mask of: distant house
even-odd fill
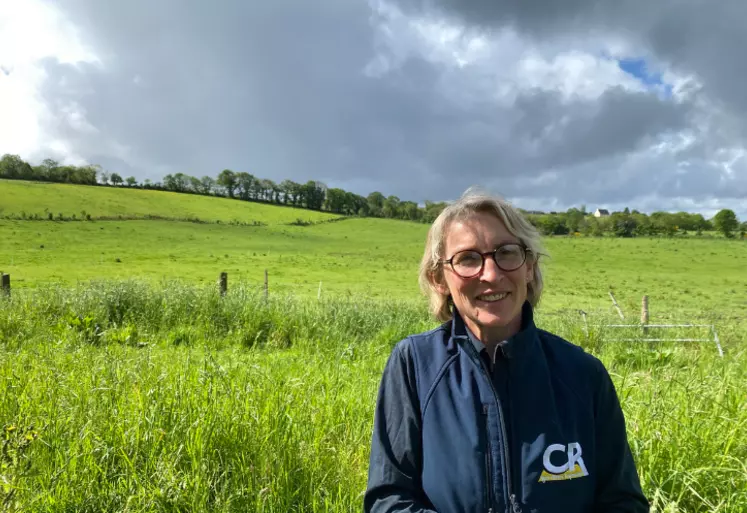
[[[598,218],[601,217],[609,216],[610,214],[608,210],[604,209],[596,209],[596,210],[593,215]]]

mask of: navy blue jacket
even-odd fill
[[[501,346],[505,379],[499,388],[491,377],[490,362],[480,356],[457,310],[454,319],[431,331],[407,337],[396,345],[383,372],[375,412],[368,480],[363,509],[368,512],[510,513],[649,512],[649,505],[642,492],[626,434],[624,416],[613,384],[602,362],[580,348],[535,326],[530,304],[524,304],[521,331]]]

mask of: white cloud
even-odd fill
[[[524,58],[518,65],[518,74],[523,86],[561,92],[564,98],[580,97],[586,100],[593,100],[598,98],[607,90],[612,87],[621,87],[627,90],[644,92],[646,89],[643,84],[620,69],[615,61],[607,59],[582,51],[571,50],[559,54],[549,60],[537,52]]]
[[[50,140],[43,132],[43,128],[50,118],[49,110],[39,97],[40,88],[46,78],[41,62],[45,59],[55,59],[63,63],[75,64],[83,62],[100,63],[96,55],[82,44],[72,24],[54,7],[39,0],[0,0],[0,92],[0,154],[13,153],[30,160],[42,158],[52,151],[61,162],[80,163],[85,160],[67,143],[59,140]],[[82,113],[72,105],[65,107],[71,121],[81,127],[88,125]]]
[[[387,4],[380,4],[376,7],[379,20],[377,28],[381,50],[368,66],[372,76],[381,77],[403,65],[409,57],[417,57],[441,66],[447,85],[450,77],[458,82],[459,88],[468,87],[467,95],[484,94],[488,88],[494,100],[503,105],[511,105],[518,95],[531,89],[560,93],[565,100],[579,99],[594,101],[610,88],[619,87],[631,92],[662,90],[667,86],[675,88],[680,96],[688,81],[669,70],[663,78],[663,84],[647,84],[622,70],[617,62],[634,50],[620,41],[596,36],[582,42],[574,41],[551,45],[534,41],[520,34],[510,26],[496,28],[487,34],[450,23],[439,17],[406,18],[397,8]],[[449,97],[458,96],[457,92],[450,88]]]

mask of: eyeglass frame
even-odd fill
[[[491,256],[497,267],[504,272],[512,272],[518,270],[525,262],[526,264],[528,254],[533,252],[530,248],[524,244],[511,242],[498,245],[495,249],[487,252],[481,252],[474,249],[469,249],[461,250],[455,253],[448,259],[443,259],[439,260],[439,263],[444,264],[449,264],[453,272],[458,276],[464,279],[471,279],[483,272],[487,256]],[[473,274],[468,276],[464,276],[455,270],[453,260],[458,254],[469,252],[479,254],[481,258],[481,265],[478,271]],[[496,259],[497,252],[507,246],[517,246],[522,249],[523,258],[520,264],[514,268],[509,270],[503,268],[498,262],[497,257]]]

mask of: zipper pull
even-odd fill
[[[522,513],[515,494],[511,494],[510,496],[510,500],[512,509],[512,513]]]
[[[512,513],[522,513],[515,494],[511,494],[510,497],[510,501],[512,509]]]

